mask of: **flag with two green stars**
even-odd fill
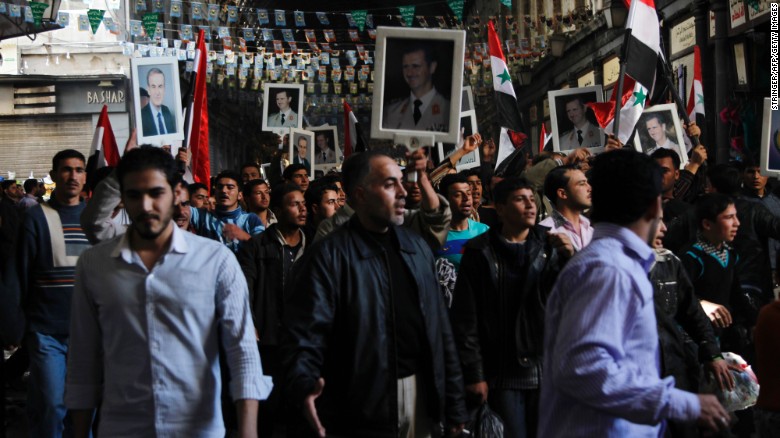
[[[627,143],[648,101],[655,82],[658,61],[660,54],[660,25],[653,0],[632,0],[630,5],[626,28],[630,35],[626,42],[628,46],[625,63],[625,74],[621,99],[619,133],[615,134],[623,144]],[[593,110],[597,120],[606,134],[614,134],[613,124],[617,99],[617,86],[613,88],[612,98],[608,102],[586,104]]]
[[[496,102],[500,121],[500,126],[519,132],[523,132],[523,126],[521,114],[519,110],[511,76],[508,69],[495,28],[491,20],[488,26],[488,41]]]

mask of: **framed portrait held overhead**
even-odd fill
[[[262,131],[268,131],[275,132],[281,135],[288,132],[289,128],[302,128],[303,124],[303,114],[304,84],[276,84],[266,83],[264,86],[262,120]]]
[[[772,177],[780,177],[780,110],[772,110],[771,98],[764,98],[761,150],[761,171],[762,175]]]
[[[592,110],[586,104],[596,102],[604,102],[603,93],[601,85],[573,88],[548,92],[553,145],[553,150],[566,153],[579,148],[586,148],[592,153],[602,152],[605,145],[605,134],[598,124]]]
[[[663,148],[673,150],[679,155],[681,169],[687,164],[688,158],[682,125],[675,104],[663,104],[645,108],[637,123],[634,138],[634,143],[636,150],[650,155],[658,149]]]
[[[315,137],[315,133],[311,131],[295,128],[291,128],[289,136],[289,160],[290,164],[303,164],[306,168],[310,179],[314,179],[315,147],[314,148]]]
[[[133,105],[136,131],[138,144],[149,144],[158,146],[171,145],[176,141],[184,140],[184,126],[179,76],[178,60],[174,57],[157,57],[155,58],[131,58],[131,66]]]
[[[326,175],[331,170],[337,167],[341,164],[342,156],[342,152],[339,146],[337,128],[334,126],[322,126],[315,128],[309,128],[309,131],[314,133],[314,140],[313,144],[314,160],[313,162],[315,170],[323,171]]]
[[[456,143],[459,136],[458,127],[463,93],[463,63],[454,61],[464,59],[465,32],[460,30],[421,29],[378,27],[377,32],[376,61],[374,91],[372,105],[371,138],[393,139],[399,144],[426,146],[438,141]]]
[[[478,132],[476,114],[474,110],[461,113],[460,128],[461,126],[462,136],[457,144],[438,142],[435,156],[437,164],[441,164],[442,161],[447,158],[459,148],[462,147],[463,141],[466,137]],[[481,164],[478,149],[462,157],[456,164],[456,170],[459,172],[463,170],[479,167]]]

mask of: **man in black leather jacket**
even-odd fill
[[[435,274],[433,255],[422,237],[399,225],[403,222],[405,192],[400,169],[391,157],[375,152],[367,152],[350,156],[343,165],[343,179],[348,202],[356,212],[348,222],[311,247],[293,268],[283,315],[284,333],[282,351],[287,401],[296,409],[301,409],[318,436],[332,435],[362,437],[407,437],[412,430],[416,436],[441,436],[439,424],[443,422],[449,435],[457,436],[468,418],[463,399],[463,381],[450,326]]]
[[[454,294],[450,316],[463,370],[467,393],[478,402],[488,402],[504,421],[504,436],[508,438],[536,436],[545,306],[546,301],[564,261],[575,253],[567,234],[549,234],[549,228],[535,224],[536,208],[532,187],[525,179],[509,178],[497,184],[493,190],[496,211],[501,225],[467,242]]]

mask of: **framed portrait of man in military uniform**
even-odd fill
[[[776,110],[772,111],[772,100],[769,98],[765,98],[763,108],[762,140],[761,145],[761,171],[762,175],[767,176],[780,177],[780,111]]]
[[[602,152],[605,144],[605,134],[598,124],[593,112],[586,104],[596,102],[603,102],[604,98],[601,85],[573,88],[548,92],[548,97],[552,130],[553,150],[565,153],[581,148],[586,148],[592,153]]]
[[[335,168],[341,163],[342,152],[339,146],[337,128],[334,126],[322,126],[314,128],[309,128],[309,131],[313,132],[314,136],[313,148],[314,152],[314,159],[313,164],[316,170],[320,170],[326,173]]]
[[[680,169],[684,168],[688,160],[687,149],[680,119],[675,104],[661,104],[644,109],[636,125],[636,132],[634,136],[634,144],[637,151],[650,155],[658,149],[669,149],[675,151],[680,158]]]
[[[455,61],[464,59],[465,32],[460,30],[420,29],[378,27],[377,32],[376,65],[372,113],[371,138],[395,138],[419,136],[420,140],[433,138],[437,141],[457,143],[459,134],[457,130],[463,96],[463,63]]]
[[[315,133],[311,131],[302,129],[292,128],[288,137],[289,143],[289,162],[292,164],[301,164],[305,166],[310,177],[314,179],[315,174],[314,170],[315,156],[315,150],[314,146],[315,138]]]
[[[304,88],[304,84],[270,84],[266,83],[264,89],[262,131],[282,132],[287,133],[290,127],[300,129],[303,125],[303,108]]]

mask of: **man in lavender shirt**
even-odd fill
[[[635,151],[619,150],[603,154],[596,158],[591,176],[594,231],[593,241],[571,260],[560,274],[547,303],[546,314],[543,368],[539,437],[657,437],[662,435],[665,419],[697,423],[703,428],[715,431],[728,427],[728,415],[714,396],[693,394],[674,388],[674,378],[659,378],[659,351],[653,300],[653,288],[647,277],[654,260],[653,249],[648,245],[662,216],[660,168],[652,159]]]

